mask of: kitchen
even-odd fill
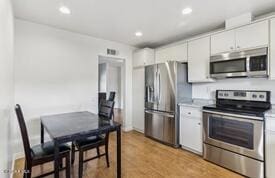
[[[224,30],[211,32],[155,49],[146,48],[137,51],[134,55],[133,83],[134,87],[133,94],[143,90],[143,95],[134,96],[134,111],[133,126],[135,130],[142,132],[148,137],[174,147],[179,147],[199,155],[209,161],[249,177],[275,177],[274,171],[272,167],[274,159],[273,153],[274,121],[271,106],[273,100],[272,95],[274,91],[274,78],[275,38],[275,20],[271,17],[264,17],[250,22],[244,19],[252,19],[248,13],[237,17],[226,20]],[[156,73],[155,78],[149,80],[148,70]],[[182,73],[176,71],[178,65],[184,65]],[[174,81],[179,76],[184,76],[185,80],[181,81]],[[174,104],[167,104],[167,96]],[[166,73],[161,68],[166,63]],[[166,79],[167,72],[172,79]],[[161,107],[162,103],[166,104],[166,108]],[[141,113],[145,107],[145,114]],[[253,118],[252,115],[261,117]],[[158,70],[151,66],[157,66]],[[174,138],[170,135],[174,132]],[[172,87],[167,86],[173,83]],[[170,140],[166,138],[170,136]]]
[[[71,0],[50,1],[44,0],[0,0],[0,121],[1,126],[0,167],[0,177],[6,178],[35,177],[97,177],[101,178],[118,177],[132,178],[163,177],[194,177],[198,178],[227,177],[275,178],[275,109],[275,0],[241,0],[235,1],[229,0],[183,1],[179,0],[154,2],[145,0],[129,1],[84,0],[80,2]]]

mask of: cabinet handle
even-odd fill
[[[198,123],[198,125],[201,125],[201,123]]]
[[[231,47],[229,48],[232,50],[235,48]]]
[[[191,113],[192,112],[188,112],[189,116]]]
[[[238,50],[240,47],[241,46],[237,46]]]

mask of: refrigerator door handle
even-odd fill
[[[167,117],[168,118],[173,118],[176,117],[172,114],[162,112],[156,111],[150,111],[146,110],[145,113],[151,114],[155,114]]]
[[[155,83],[155,89],[159,88],[158,87],[158,80],[157,82],[158,74],[156,70],[155,77],[155,81],[154,79]],[[158,91],[157,90],[154,94],[155,96],[154,102],[155,100],[155,102],[159,102],[159,100]]]
[[[159,96],[158,101],[160,104],[161,96],[161,83],[160,85],[161,79],[161,75],[159,71],[158,74],[159,72],[158,77],[158,86],[159,84],[158,89],[159,87],[158,96]]]

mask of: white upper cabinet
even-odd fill
[[[210,50],[210,37],[207,37],[199,39],[192,41],[191,40],[188,44],[188,81],[191,82],[209,82],[213,81],[213,80],[209,78],[209,70]]]
[[[167,61],[187,61],[187,43],[183,43],[175,46],[165,48],[156,50],[156,63],[163,63]]]
[[[147,65],[150,65],[155,63],[155,51],[152,49],[148,48],[144,48],[134,52],[133,55],[133,67],[139,67]]]
[[[271,18],[270,29],[270,73],[269,71],[270,75],[270,79],[275,80],[275,18],[273,18],[272,20]]]
[[[229,31],[228,31],[216,34],[211,36],[211,54],[218,54],[218,53],[231,51],[235,49],[235,31],[233,30]]]
[[[269,39],[268,20],[264,21],[253,24],[236,29],[236,48],[237,50],[242,49],[246,49],[264,46],[268,46]]]
[[[264,46],[268,46],[269,39],[268,26],[268,20],[263,21],[252,24],[246,26],[231,30],[212,35],[211,38],[211,55],[227,52],[247,49],[251,48],[255,48]]]

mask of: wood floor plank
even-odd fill
[[[125,178],[211,178],[215,177],[232,178],[241,178],[242,176],[223,168],[208,162],[204,160],[199,156],[181,149],[177,149],[164,145],[143,136],[144,135],[134,131],[122,133],[122,177]],[[115,156],[116,136],[114,132],[110,136],[110,168],[106,167],[105,157],[103,157],[97,160],[94,160],[84,164],[84,178],[109,178],[116,177],[116,154]],[[53,168],[52,163],[49,163],[42,166],[38,166],[33,169],[34,174],[37,175],[49,170]],[[76,161],[72,168],[71,174],[73,178],[77,178],[78,172],[78,156],[76,156]],[[20,159],[15,161],[15,169],[23,169],[24,165],[24,159]],[[97,153],[93,150],[86,154],[87,158],[96,154]],[[13,178],[21,178],[23,174],[14,174]],[[64,171],[60,173],[61,177],[65,177]],[[104,148],[102,148],[100,152],[104,153]],[[51,178],[54,176],[49,176],[47,177]]]

